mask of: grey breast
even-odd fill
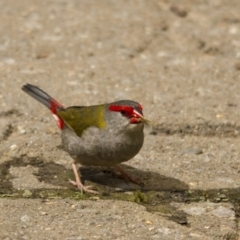
[[[72,130],[67,127],[66,126],[62,132],[62,141],[65,149],[75,161],[83,165],[96,166],[112,166],[131,159],[139,152],[143,144],[144,139],[143,128],[140,123],[139,126],[133,127],[136,129],[129,131],[125,131],[117,129],[99,129],[95,127],[88,128],[83,134],[82,137],[78,137]]]

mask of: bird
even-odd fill
[[[149,124],[149,120],[144,118],[142,106],[140,103],[130,100],[121,100],[98,105],[84,106],[75,106],[65,107],[41,89],[38,87],[27,83],[21,87],[23,91],[47,107],[51,112],[61,132],[62,145],[67,153],[73,158],[72,167],[75,177],[75,181],[69,180],[70,183],[74,185],[83,192],[88,193],[98,194],[98,191],[93,190],[91,186],[85,186],[82,181],[77,166],[79,164],[83,166],[90,166],[113,167],[119,171],[124,178],[132,182],[140,185],[142,182],[132,177],[119,166],[120,163],[128,161],[138,154],[144,143],[144,126]]]

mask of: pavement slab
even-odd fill
[[[238,0],[227,1],[219,0],[208,1],[172,0],[124,0],[120,1],[74,0],[49,1],[31,0],[0,0],[0,204],[1,208],[0,223],[0,239],[122,239],[194,239],[239,240],[240,192],[240,110],[240,19],[239,14],[240,4]],[[63,151],[59,131],[51,115],[47,110],[24,93],[20,88],[26,83],[37,85],[66,106],[99,104],[128,98],[143,104],[144,115],[151,121],[151,127],[145,129],[145,142],[141,152],[130,161],[121,166],[146,184],[142,187],[126,182],[107,169],[102,168],[80,167],[85,184],[92,184],[99,192],[98,196],[83,194],[68,184],[68,180],[74,177],[71,168],[72,159]]]

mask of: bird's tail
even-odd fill
[[[63,130],[64,124],[63,120],[57,115],[57,113],[58,109],[62,109],[64,108],[63,105],[58,102],[50,96],[45,92],[39,88],[33,85],[29,84],[25,84],[22,88],[22,90],[44,105],[51,111],[54,117],[57,122],[59,128]]]

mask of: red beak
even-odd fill
[[[132,115],[130,119],[130,122],[134,124],[141,123],[143,118],[143,115],[139,113],[139,112],[134,109]]]

